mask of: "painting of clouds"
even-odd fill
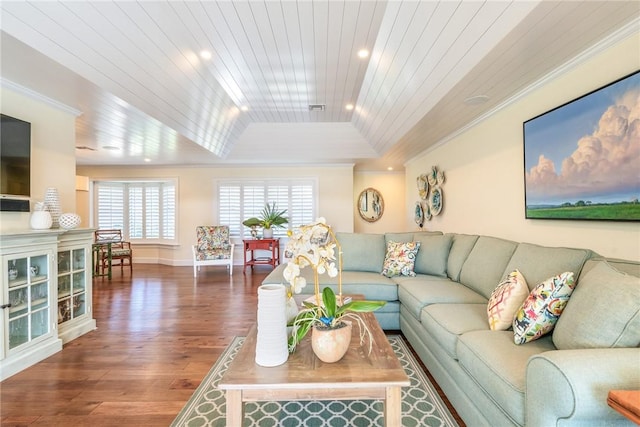
[[[555,219],[579,219],[639,221],[640,215],[640,70],[611,84],[523,123],[524,133],[525,188],[526,218]]]

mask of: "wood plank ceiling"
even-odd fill
[[[354,163],[361,169],[401,168],[404,163],[604,39],[639,30],[640,2],[632,1],[325,1],[260,1],[121,1],[1,2],[2,85],[37,93],[80,111],[77,128],[77,164],[205,164],[287,164]],[[489,97],[482,105],[466,105],[464,99],[479,95]],[[325,104],[325,111],[309,111],[309,104]],[[365,59],[357,56],[362,48],[371,52]]]

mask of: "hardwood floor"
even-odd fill
[[[168,426],[234,336],[244,336],[256,319],[257,288],[265,276],[271,271],[271,267],[258,267],[244,276],[240,267],[236,267],[231,279],[223,268],[204,267],[196,280],[192,276],[192,268],[137,264],[132,275],[115,270],[113,280],[98,278],[94,280],[94,314],[98,329],[67,343],[62,351],[0,383],[0,421],[2,426],[46,425],[51,426]]]

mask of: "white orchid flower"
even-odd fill
[[[338,270],[335,263],[333,262],[328,265],[328,275],[331,277],[336,277],[338,274]]]
[[[294,284],[293,283],[294,288],[294,292],[297,294],[299,294],[306,285],[307,283],[305,278],[303,277],[297,277]]]
[[[300,266],[297,264],[293,262],[288,262],[288,263],[283,273],[284,278],[290,283],[294,283],[296,278],[300,275]]]

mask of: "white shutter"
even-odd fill
[[[174,181],[145,182],[141,181],[127,182],[106,182],[96,183],[97,192],[96,209],[98,228],[115,228],[122,229],[127,239],[142,241],[147,240],[151,241],[174,240],[176,236],[176,187]]]
[[[314,198],[314,186],[312,182],[302,183],[303,182],[292,185],[291,190],[291,197],[289,213],[289,218],[290,228],[295,228],[305,224],[312,223],[316,218]]]
[[[218,195],[218,211],[219,225],[228,225],[230,229],[230,236],[233,238],[241,238],[243,225],[241,224],[243,220],[240,209],[241,203],[241,183],[229,183],[220,185],[219,184]]]
[[[120,183],[97,183],[97,223],[99,229],[121,229],[124,233],[124,186]]]
[[[176,224],[176,192],[175,185],[166,182],[162,189],[162,200],[161,204],[162,208],[162,216],[161,220],[162,224],[162,238],[165,239],[172,240],[176,238],[175,232]]]
[[[275,203],[276,210],[278,211],[287,210],[286,217],[289,218],[289,184],[275,183],[273,184],[268,184],[267,189],[267,204],[271,205]],[[285,237],[288,229],[288,224],[284,224],[284,228],[274,228],[274,237],[278,238]]]
[[[129,239],[140,239],[144,238],[144,212],[143,187],[140,185],[136,186],[130,185],[128,187],[128,201],[129,199],[128,207],[129,213],[128,217],[129,223]]]
[[[145,209],[145,238],[150,239],[156,239],[160,238],[160,187],[157,185],[149,185],[145,186],[145,199],[144,203]]]
[[[242,225],[242,221],[251,217],[258,217],[266,204],[276,203],[277,210],[287,210],[286,215],[289,222],[285,228],[274,230],[274,237],[285,237],[287,229],[291,229],[314,221],[316,217],[315,198],[315,181],[310,179],[305,180],[223,181],[218,183],[218,217],[220,225],[229,225],[232,238],[245,238],[250,236],[250,229]]]
[[[243,220],[252,217],[259,217],[259,216],[265,205],[265,186],[262,184],[255,184],[244,184],[242,188],[242,194],[243,198],[242,203],[242,209],[241,213]]]

